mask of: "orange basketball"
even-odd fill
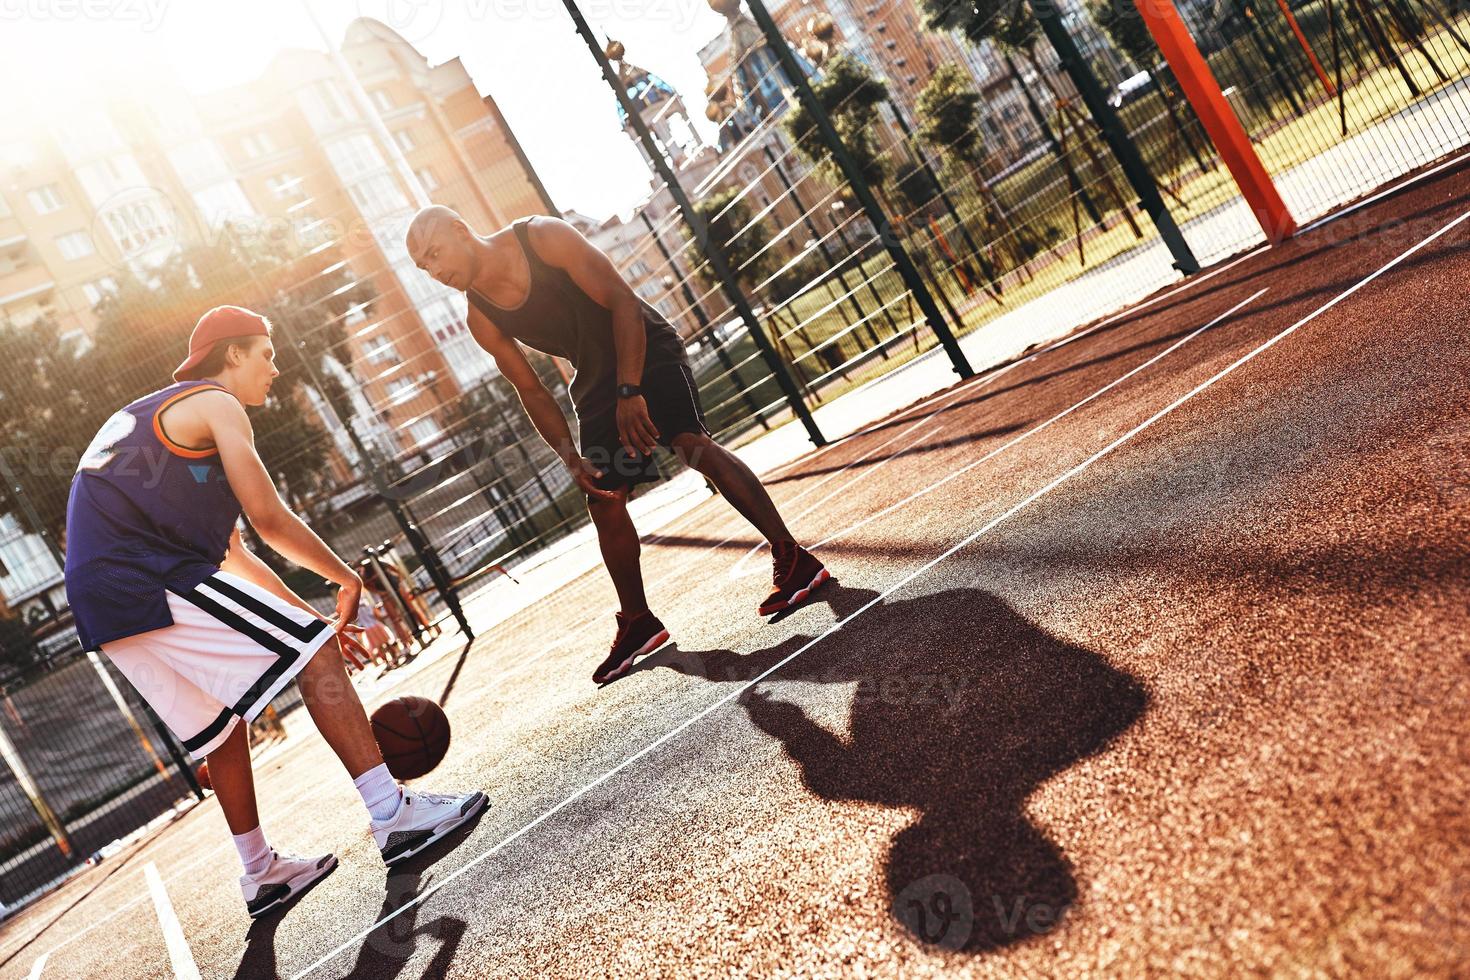
[[[207,766],[207,762],[201,762],[197,768],[195,773],[197,781],[200,787],[205,790],[210,790],[212,787]]]
[[[426,698],[415,696],[403,696],[383,704],[372,713],[371,720],[372,728],[387,767],[396,780],[409,780],[426,774],[435,768],[446,754],[450,740],[450,727],[446,715],[438,704]]]

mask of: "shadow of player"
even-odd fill
[[[425,851],[387,871],[383,905],[373,919],[374,923],[395,916],[370,932],[358,948],[356,960],[346,976],[390,980],[401,975],[423,939],[439,941],[431,962],[417,975],[425,977],[445,976],[468,929],[464,920],[445,914],[421,925],[417,922],[422,906],[413,903],[423,887],[426,874],[434,863],[467,839],[484,812]],[[278,913],[254,921],[248,931],[246,949],[234,976],[238,979],[281,976],[276,966],[275,934],[286,913],[305,896],[297,896]]]
[[[920,816],[892,842],[886,864],[890,911],[918,940],[951,949],[995,950],[1053,930],[1078,898],[1077,884],[1066,856],[1025,816],[1025,801],[1041,783],[1084,758],[1101,752],[1142,714],[1148,699],[1140,684],[1093,653],[1040,630],[993,594],[963,587],[924,597],[878,603],[740,697],[755,727],[778,740],[812,792],[827,800],[869,802],[914,809]],[[803,645],[800,639],[756,654],[667,650],[645,661],[647,670],[661,666],[719,683],[748,682]],[[792,681],[853,686],[847,737],[813,721],[801,707],[770,694],[771,684]],[[818,595],[843,619],[874,599],[875,593],[833,585]]]

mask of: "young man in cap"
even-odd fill
[[[681,338],[670,323],[634,293],[605,255],[562,219],[527,217],[488,237],[477,236],[451,208],[431,206],[417,213],[407,232],[407,250],[416,263],[439,282],[468,293],[470,331],[516,389],[534,426],[560,457],[587,498],[604,559],[619,598],[618,630],[609,655],[593,673],[594,682],[605,683],[627,671],[637,657],[659,648],[670,634],[648,608],[641,575],[639,537],[626,509],[631,488],[660,475],[651,453],[658,443],[673,450],[685,464],[700,472],[769,541],[773,556],[773,589],[758,608],[762,616],[792,608],[830,578],[822,563],[794,541],[765,488],[745,463],[710,438]],[[579,423],[580,448],[574,443],[559,405],[534,372],[517,343],[569,360],[577,371],[569,389]]]
[[[138,399],[117,412],[104,424],[82,457],[72,484],[67,511],[66,589],[82,646],[106,654],[196,758],[207,759],[212,784],[245,867],[240,882],[249,915],[259,916],[306,890],[337,866],[332,854],[303,859],[271,850],[259,825],[247,737],[249,724],[294,677],[313,721],[355,781],[385,862],[393,864],[421,851],[485,809],[487,798],[479,792],[453,797],[403,790],[387,771],[335,640],[356,618],[362,582],[282,501],[256,451],[246,406],[263,405],[277,372],[268,320],[246,309],[223,305],[203,314],[192,333],[189,356],[174,373],[175,384]],[[237,526],[242,510],[262,539],[283,556],[333,582],[338,588],[335,618],[325,621],[243,545]]]

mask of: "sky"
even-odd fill
[[[597,218],[627,213],[649,193],[649,170],[619,124],[614,96],[560,0],[310,0],[312,10],[334,44],[340,43],[347,25],[358,16],[373,17],[394,28],[434,65],[459,56],[481,93],[493,95],[559,209],[575,209]],[[85,74],[129,74],[152,68],[170,71],[191,90],[203,93],[258,78],[276,52],[287,47],[326,49],[302,0],[0,0],[0,65],[24,79],[22,97],[42,106],[57,89],[75,86]],[[580,9],[594,32],[623,41],[629,60],[668,80],[681,93],[697,129],[708,140],[714,131],[704,117],[704,75],[696,51],[719,33],[725,21],[702,0],[580,0]]]

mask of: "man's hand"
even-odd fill
[[[645,398],[641,395],[618,398],[616,410],[616,418],[620,441],[630,451],[650,456],[657,444],[659,433],[650,416]]]
[[[619,496],[614,492],[600,488],[596,483],[603,473],[582,456],[571,456],[563,461],[574,481],[580,489],[590,497],[608,500],[616,500]]]
[[[359,576],[352,574],[350,579],[338,582],[339,588],[336,604],[336,613],[331,621],[336,632],[362,632],[362,628],[355,626],[359,611],[359,604],[363,583]]]

